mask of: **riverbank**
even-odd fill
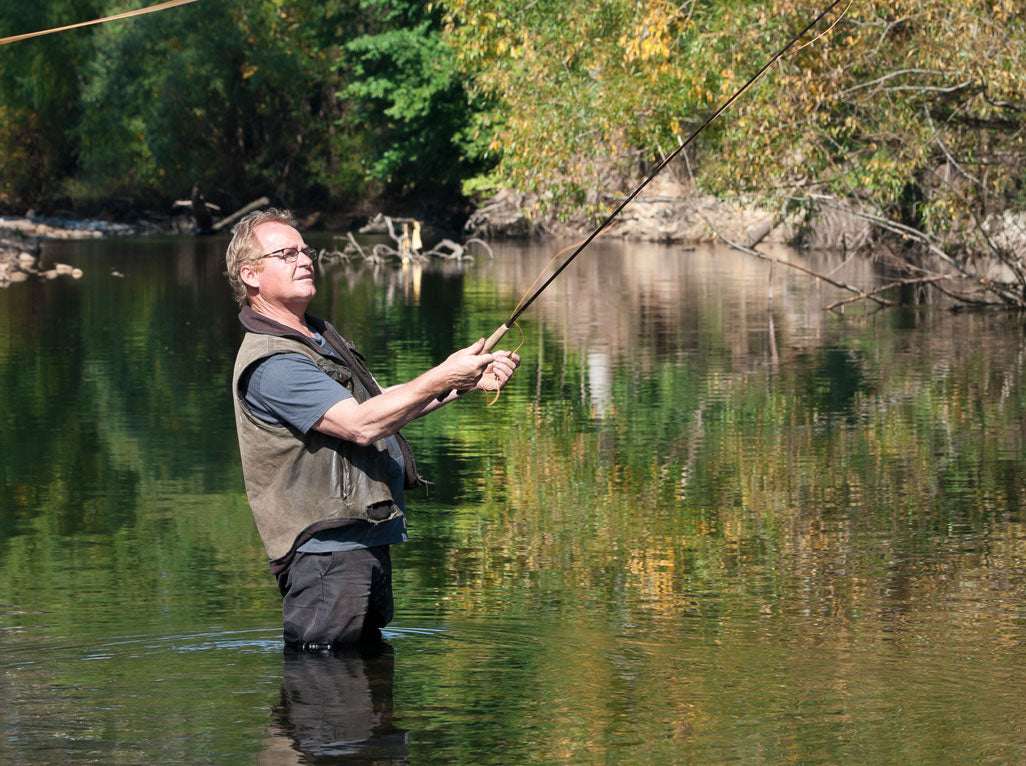
[[[67,219],[6,216],[0,216],[0,287],[26,281],[31,278],[53,279],[62,276],[68,276],[76,279],[82,276],[82,269],[70,264],[58,263],[42,265],[40,259],[43,241],[58,239],[96,239],[113,236],[130,236],[145,228],[103,221],[79,221]]]
[[[670,177],[657,177],[618,216],[603,236],[632,240],[698,244],[718,241],[749,247],[762,243],[786,245],[806,249],[852,250],[868,242],[872,234],[872,223],[844,211],[823,209],[812,218],[775,209],[763,201],[740,199],[729,200],[695,192],[692,188]],[[476,210],[469,218],[466,227],[472,234],[483,238],[560,237],[575,239],[588,235],[595,227],[593,220],[578,215],[563,219],[545,213],[538,196],[503,190]],[[600,199],[607,210],[614,210],[624,197],[604,193]]]
[[[917,273],[922,281],[927,258],[931,260],[930,282],[945,278],[946,267],[963,258],[968,236],[986,244],[977,248],[977,264],[961,273],[970,281],[998,287],[1000,304],[1022,306],[1024,301],[1016,287],[1023,272],[1017,254],[1026,251],[1026,213],[1007,211],[987,217],[976,232],[955,232],[951,242],[940,242],[851,201],[817,197],[814,203],[789,212],[763,199],[723,198],[702,194],[670,175],[656,177],[616,218],[603,237],[693,245],[719,241],[748,252],[760,245],[782,245],[798,249],[839,251],[875,259],[886,253],[894,273]],[[188,213],[154,219],[141,212],[134,223],[33,216],[0,216],[0,287],[34,278],[80,277],[82,271],[73,264],[40,264],[41,244],[47,240],[197,234],[197,224]],[[421,222],[426,241],[450,236],[456,239],[475,237],[487,240],[538,238],[580,239],[593,232],[597,218],[581,213],[561,218],[547,211],[539,197],[506,189],[471,211],[461,232],[437,227],[429,207],[404,205],[403,216]],[[367,232],[365,211],[295,210],[303,231]],[[591,207],[604,215],[622,202],[622,195],[595,192]],[[973,295],[962,296],[969,302],[977,302]]]

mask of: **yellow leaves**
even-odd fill
[[[481,138],[500,159],[499,173],[512,183],[560,192],[559,188],[591,188],[597,165],[625,152],[649,149],[688,132],[698,116],[726,98],[809,18],[809,5],[801,0],[768,0],[760,4],[709,3],[683,4],[659,0],[603,0],[600,9],[585,0],[567,0],[547,11],[539,3],[527,15],[479,0],[451,0],[445,7],[474,26],[456,29],[463,64],[472,62],[478,83],[497,98],[502,134]],[[1021,105],[1026,86],[1024,0],[859,0],[821,40],[774,66],[694,147],[727,160],[704,164],[706,174],[718,174],[725,186],[744,176],[746,183],[774,185],[796,176],[796,163],[803,178],[839,176],[875,193],[890,194],[937,154],[934,130],[922,127],[929,106],[958,109],[975,119],[1002,117],[1002,109],[986,101]],[[937,119],[938,129],[952,131],[949,150],[971,152],[972,142],[961,143],[956,129]],[[968,79],[987,96],[942,92]],[[1021,154],[1024,138],[1009,135],[1006,146]]]
[[[638,62],[646,63],[658,59],[667,59],[672,55],[677,36],[677,22],[680,17],[680,9],[665,0],[648,0],[641,22],[636,27],[625,30],[619,39],[619,45],[623,48],[625,60],[629,63]]]
[[[247,64],[242,65],[241,75],[244,80],[248,79],[254,75],[258,70],[258,66],[254,64]]]

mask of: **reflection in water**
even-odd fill
[[[0,763],[392,762],[501,764],[606,763],[1026,763],[1023,648],[1026,640],[1026,324],[1019,316],[913,307],[871,314],[824,312],[835,291],[778,267],[771,296],[768,265],[722,249],[597,242],[523,316],[523,371],[492,408],[471,399],[408,428],[424,473],[438,484],[411,500],[411,543],[397,549],[397,621],[405,637],[393,720],[390,650],[373,656],[285,656],[273,615],[281,604],[246,505],[227,390],[239,331],[223,276],[223,241],[58,244],[60,260],[89,266],[82,280],[25,284],[0,298],[0,670]],[[558,245],[497,242],[494,261],[373,266],[354,262],[322,265],[314,313],[329,317],[366,352],[383,383],[407,379],[501,323]],[[841,281],[871,285],[871,264],[851,262]],[[802,263],[825,274],[837,266],[827,255],[803,254]]]
[[[587,363],[590,399],[593,417],[601,418],[605,415],[611,400],[611,378],[608,355],[602,352],[592,351],[587,354]]]
[[[273,708],[272,739],[268,742],[263,761],[269,763],[283,763],[283,737],[291,740],[290,748],[316,760],[330,757],[332,762],[359,764],[406,764],[409,750],[409,732],[393,727],[393,691],[394,655],[391,645],[382,642],[371,645],[347,647],[328,652],[306,652],[285,648],[281,703]]]

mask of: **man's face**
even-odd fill
[[[295,304],[308,304],[315,294],[313,261],[301,251],[294,263],[286,263],[283,258],[276,256],[265,257],[242,275],[245,282],[259,289],[259,299],[275,305],[287,306]],[[300,233],[292,227],[278,222],[267,222],[254,227],[254,237],[260,245],[260,253],[273,253],[288,248],[305,248],[305,243]]]

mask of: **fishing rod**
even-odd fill
[[[728,108],[777,61],[781,58],[808,32],[844,0],[834,0],[799,32],[754,75],[721,105],[673,151],[662,160],[645,180],[626,197],[621,202],[589,236],[579,244],[569,257],[525,300],[521,301],[508,320],[495,331],[485,342],[483,352],[487,353],[494,347],[516,321],[537,298],[588,245],[608,227],[627,205],[637,197],[643,189],[711,123]]]

